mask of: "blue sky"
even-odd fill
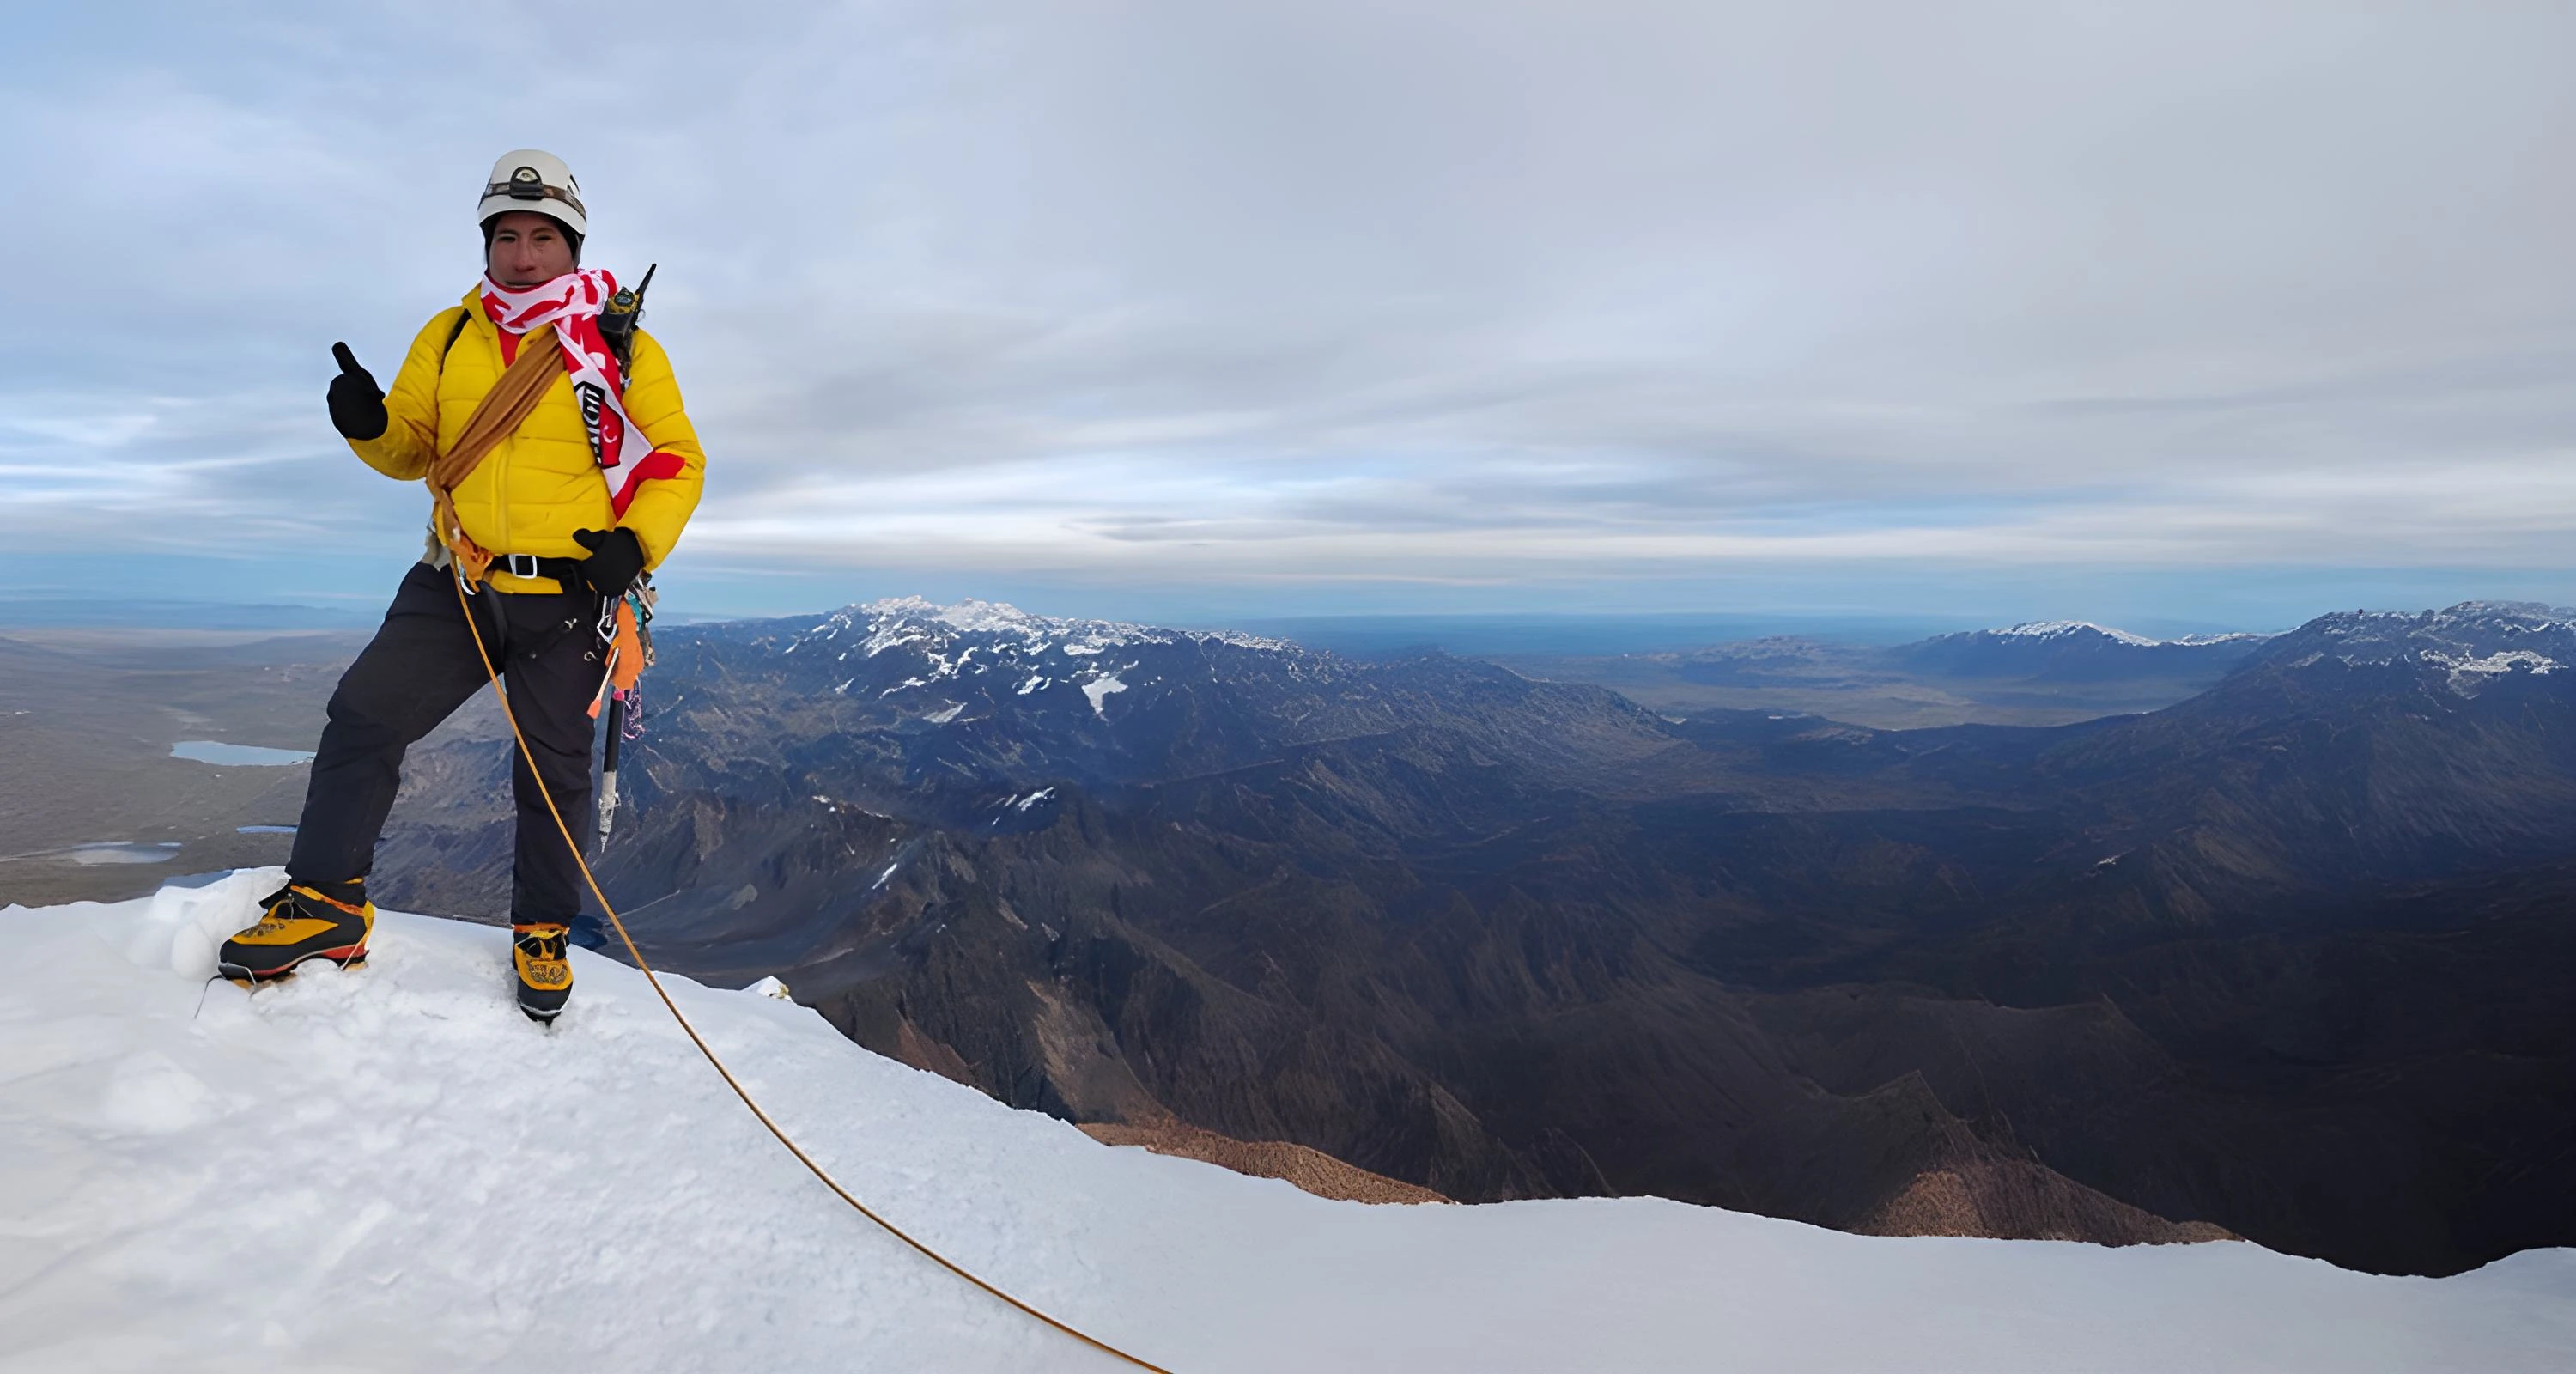
[[[340,338],[388,377],[410,335],[475,277],[474,192],[494,155],[527,144],[564,154],[589,192],[594,266],[662,264],[649,325],[668,345],[711,455],[709,495],[664,582],[698,614],[785,612],[892,594],[996,597],[1051,611],[1195,621],[1359,611],[1788,612],[2266,627],[2330,608],[2499,596],[2576,602],[2576,82],[2576,10],[2556,5],[2298,5],[1148,4],[1058,0],[1020,5],[94,5],[17,18],[0,53],[0,239],[16,269],[0,280],[0,596],[154,596],[376,607],[416,548],[425,496],[367,472],[331,435],[319,400]]]

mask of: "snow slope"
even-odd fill
[[[276,880],[267,870],[127,903],[0,911],[24,973],[0,984],[0,1369],[1112,1370],[1119,1367],[938,1272],[828,1196],[734,1104],[632,971],[582,952],[574,1006],[549,1033],[509,1007],[501,930],[387,914],[368,968],[315,972],[254,996],[204,979],[217,941]],[[1027,1299],[1178,1370],[2044,1370],[2566,1368],[2576,1345],[2576,1251],[2533,1252],[2450,1281],[2370,1277],[2236,1243],[2116,1250],[2052,1243],[1855,1237],[1778,1221],[1646,1199],[1410,1207],[1336,1203],[1196,1163],[1097,1145],[1070,1127],[860,1051],[792,1002],[673,981],[676,996],[791,1131],[871,1203]]]

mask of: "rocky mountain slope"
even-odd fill
[[[2442,1273],[2576,1234],[2576,1189],[2548,1161],[2575,1129],[2576,1021],[2541,991],[2576,971],[2566,903],[2576,899],[2576,694],[2564,615],[2475,604],[2421,617],[2328,617],[2257,648],[2213,689],[2165,711],[2058,728],[1883,731],[1753,711],[1668,722],[1608,692],[1434,656],[1364,665],[1263,641],[896,602],[809,620],[668,632],[652,730],[629,764],[637,799],[602,864],[612,891],[659,954],[718,981],[773,973],[860,1043],[1078,1122],[1181,1121],[1241,1139],[1289,1141],[1456,1198],[1645,1192],[1857,1228],[1971,1224],[2004,1234],[2160,1239],[2196,1223],[2360,1267]],[[436,885],[495,862],[496,815],[417,822],[390,841],[380,871]]]

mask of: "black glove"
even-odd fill
[[[382,391],[371,374],[361,367],[345,342],[334,343],[333,352],[342,370],[330,383],[327,399],[330,416],[336,429],[346,438],[364,441],[380,437],[387,430],[389,418]]]
[[[574,541],[592,552],[579,562],[581,576],[601,597],[613,600],[624,595],[644,569],[645,557],[638,538],[631,529],[618,528],[607,531],[579,530],[572,535]]]

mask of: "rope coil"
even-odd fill
[[[460,608],[519,750],[592,895],[597,899],[624,947],[668,1011],[734,1094],[769,1133],[825,1186],[858,1213],[917,1252],[982,1291],[1056,1331],[1151,1374],[1174,1374],[1169,1370],[1090,1335],[1016,1297],[950,1259],[877,1213],[843,1186],[788,1135],[751,1096],[676,1005],[606,897],[537,769],[536,761],[518,725],[489,650],[481,635],[463,576],[456,577]]]

